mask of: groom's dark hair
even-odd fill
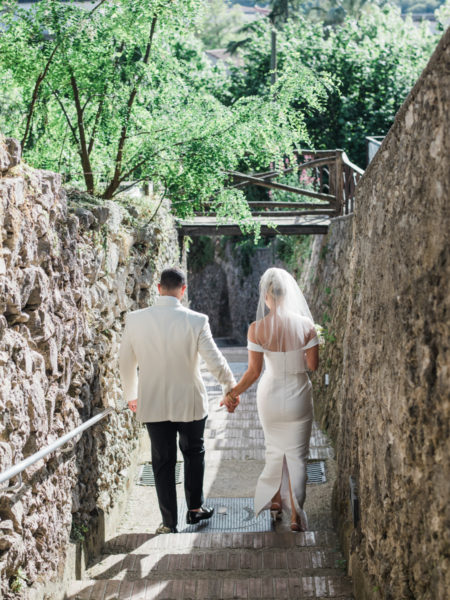
[[[180,268],[176,267],[167,268],[162,271],[160,281],[160,286],[168,290],[173,290],[181,287],[186,284],[186,275]]]

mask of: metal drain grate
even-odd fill
[[[253,510],[253,498],[212,498],[206,500],[204,504],[215,508],[215,512],[212,518],[199,523],[195,525],[187,525],[185,521],[187,509],[186,501],[180,502],[179,509],[179,518],[178,531],[182,533],[237,532],[265,532],[272,531],[273,528],[269,511],[263,511],[257,519]]]
[[[137,485],[148,486],[155,486],[154,471],[153,473],[152,463],[145,463],[141,468],[138,476]],[[183,479],[182,476],[182,462],[177,462],[175,471],[176,483],[177,484],[181,483]]]
[[[307,484],[318,483],[322,483],[326,482],[325,465],[324,461],[312,461],[307,463]]]

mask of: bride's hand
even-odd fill
[[[227,409],[229,413],[233,413],[234,411],[237,407],[240,402],[240,397],[238,396],[233,396],[229,391],[225,396],[220,402],[220,406],[226,406]]]

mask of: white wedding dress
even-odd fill
[[[283,508],[291,509],[289,486],[290,479],[295,509],[300,518],[302,529],[306,530],[308,526],[306,514],[303,509],[306,490],[306,466],[309,453],[309,446],[313,417],[312,386],[306,371],[305,351],[319,343],[315,335],[309,343],[297,349],[288,351],[270,351],[248,340],[248,350],[264,353],[265,370],[257,387],[257,404],[259,416],[264,432],[266,448],[266,463],[258,481],[255,493],[255,512],[257,516],[261,511],[270,507],[272,499],[280,488]]]

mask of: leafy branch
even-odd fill
[[[144,70],[131,90],[127,105],[127,111],[125,120],[122,129],[118,145],[117,154],[115,160],[115,166],[113,178],[103,195],[104,198],[110,198],[114,193],[120,184],[120,180],[122,165],[124,145],[125,145],[131,112],[137,95],[139,86],[141,84],[144,74]],[[155,14],[152,20],[150,29],[149,38],[146,48],[145,55],[143,61],[143,65],[148,65],[158,18]]]
[[[21,142],[22,149],[24,148],[30,131],[32,119],[39,94],[39,90],[48,73],[57,52],[63,43],[71,33],[68,29],[65,35],[56,42],[52,51],[41,73],[39,73],[35,83],[31,100],[29,106],[25,126],[25,130]],[[101,6],[107,0],[102,0],[86,14],[89,19]]]
[[[243,167],[259,169],[291,152],[294,144],[299,145],[308,140],[302,117],[292,115],[293,98],[301,97],[306,106],[317,108],[324,87],[312,71],[292,69],[279,77],[276,104],[269,93],[233,99],[230,83],[219,69],[211,66],[194,34],[192,26],[200,0],[149,0],[139,3],[132,0],[99,4],[88,16],[74,3],[61,3],[56,0],[40,0],[32,19],[20,10],[0,35],[0,81],[9,94],[6,110],[0,112],[0,127],[9,135],[15,135],[20,127],[21,115],[27,115],[25,158],[31,165],[63,170],[74,185],[83,185],[92,194],[107,199],[140,182],[152,180],[171,199],[174,212],[181,216],[215,203],[223,218],[233,217],[247,227],[249,216],[244,194],[231,186],[225,171]],[[42,52],[42,31],[49,32]],[[24,100],[34,98],[32,107]]]

